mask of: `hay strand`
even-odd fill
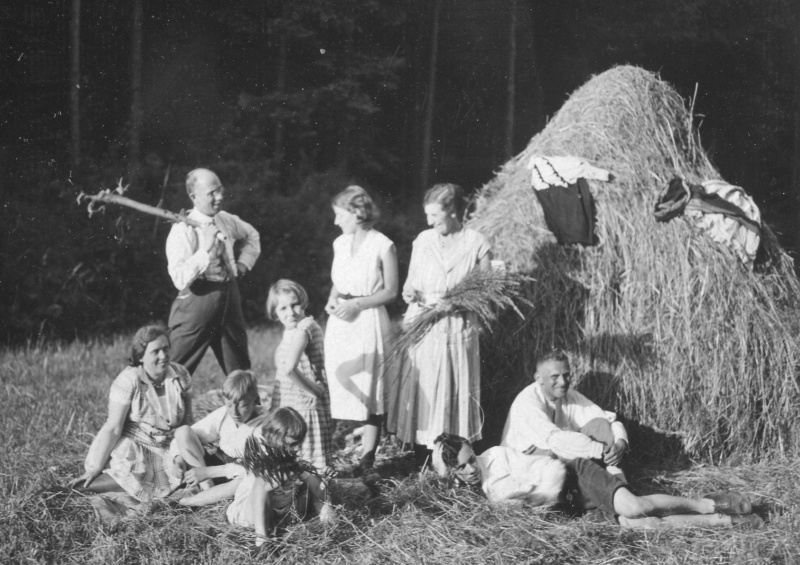
[[[436,324],[447,316],[472,313],[476,315],[481,330],[492,332],[502,313],[506,311],[514,311],[521,319],[525,319],[519,306],[532,306],[526,296],[526,286],[534,282],[533,278],[524,274],[508,272],[504,270],[476,270],[467,274],[465,278],[448,290],[436,304],[426,309],[398,330],[392,338],[392,358],[402,355],[420,342]]]

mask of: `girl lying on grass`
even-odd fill
[[[301,520],[308,516],[312,508],[317,512],[321,520],[327,522],[334,518],[328,499],[328,491],[326,481],[316,473],[314,467],[307,462],[297,458],[299,447],[305,438],[308,428],[306,423],[295,409],[282,406],[259,420],[256,432],[246,442],[242,463],[247,472],[243,480],[238,484],[233,501],[227,510],[227,518],[231,524],[255,529],[257,547],[262,545],[278,525],[285,525],[293,519]]]
[[[268,319],[280,321],[284,328],[282,338],[275,353],[276,376],[272,404],[273,408],[290,407],[298,411],[307,424],[308,432],[299,449],[300,458],[311,463],[319,472],[323,472],[329,464],[333,446],[329,396],[324,367],[323,334],[319,325],[305,312],[308,305],[308,296],[304,288],[293,280],[281,279],[271,286],[266,304],[266,311]]]
[[[625,527],[662,528],[694,526],[705,527],[737,527],[757,529],[763,527],[764,522],[757,514],[751,514],[752,504],[746,495],[734,492],[713,493],[698,500],[661,494],[635,496],[617,475],[612,475],[591,459],[577,458],[565,464],[560,461],[544,455],[530,455],[505,447],[494,447],[477,457],[470,443],[464,438],[450,434],[442,434],[435,439],[436,445],[433,455],[433,465],[440,477],[454,474],[457,479],[469,485],[480,486],[492,502],[500,503],[527,502],[532,505],[554,504],[563,484],[567,467],[577,473],[579,492],[609,519]]]
[[[182,426],[175,431],[175,439],[170,447],[173,464],[172,474],[181,478],[190,489],[200,487],[202,491],[182,498],[179,503],[190,506],[200,506],[232,498],[239,483],[245,473],[244,467],[235,463],[225,462],[241,459],[244,454],[245,441],[253,434],[252,422],[262,414],[256,375],[252,371],[236,370],[227,377],[223,385],[224,405],[190,426]],[[222,483],[214,486],[214,479]]]

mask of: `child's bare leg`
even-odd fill
[[[709,499],[692,499],[660,494],[648,495],[639,497],[634,495],[626,488],[619,488],[614,495],[613,503],[615,512],[619,515],[631,519],[650,517],[654,516],[659,517],[678,514],[715,514],[715,502]]]
[[[262,479],[258,479],[255,483],[251,494],[249,514],[250,522],[254,524],[256,539],[255,543],[257,547],[265,543],[272,529],[272,510],[270,494],[266,487],[266,485]]]
[[[307,495],[312,503],[316,513],[323,522],[328,522],[336,518],[329,502],[328,482],[315,475],[309,474],[300,477],[306,484]],[[308,501],[306,501],[305,508],[308,509]]]
[[[362,438],[362,448],[361,463],[362,467],[367,468],[373,465],[380,437],[382,415],[369,415],[364,426],[364,432]]]
[[[196,507],[210,505],[225,500],[233,499],[236,490],[242,478],[237,478],[228,482],[214,486],[206,490],[200,492],[194,495],[184,497],[179,501],[181,505]]]
[[[196,433],[192,430],[190,426],[186,425],[176,429],[174,436],[180,452],[180,456],[186,464],[192,467],[205,467],[204,457],[205,451]]]
[[[186,470],[186,466],[193,468],[205,468],[206,466],[204,459],[205,451],[199,438],[195,432],[187,424],[176,429],[174,437],[178,447],[180,454],[174,461],[172,472],[176,476],[182,476]],[[200,487],[204,490],[210,489],[214,486],[213,481],[207,480],[200,482]]]
[[[732,527],[732,521],[730,516],[719,514],[679,514],[660,517],[626,518],[620,515],[619,520],[620,525],[624,527],[635,528],[664,528],[687,527]]]

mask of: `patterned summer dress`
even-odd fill
[[[321,399],[295,384],[286,377],[276,378],[272,404],[273,408],[288,406],[294,408],[305,420],[308,426],[308,432],[297,457],[309,462],[320,470],[330,464],[330,456],[333,450],[332,434],[333,430],[330,412],[330,403],[324,365],[323,333],[320,327],[312,317],[307,317],[298,323],[295,329],[285,329],[283,337],[275,352],[276,366],[280,366],[288,351],[291,341],[291,332],[302,331],[308,333],[308,344],[294,369],[309,379],[322,385],[326,391],[325,396]]]
[[[150,380],[146,375],[142,366],[125,368],[116,378],[112,384],[109,395],[109,401],[130,406],[129,412],[120,438],[110,455],[109,469],[105,470],[131,497],[141,501],[164,497],[181,484],[181,479],[172,475],[169,447],[175,429],[183,423],[185,412],[185,401],[191,389],[191,378],[187,370],[181,365],[170,363],[169,372],[164,381],[166,414]]]

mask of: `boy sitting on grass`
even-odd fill
[[[230,460],[239,459],[244,455],[244,448],[247,438],[253,434],[253,428],[249,424],[262,414],[256,376],[252,371],[236,370],[227,377],[223,385],[225,404],[191,426],[183,426],[177,429],[170,449],[174,460],[173,474],[181,476],[188,487],[199,486],[204,492],[183,498],[180,503],[192,506],[206,505],[222,500],[233,498],[237,486],[245,472],[243,466],[233,463],[226,464],[216,453],[221,452]],[[212,479],[233,479],[215,486]],[[179,445],[187,446],[180,450]],[[184,438],[181,443],[177,438]]]
[[[609,473],[597,463],[589,459],[579,458],[567,463],[577,474],[579,487],[583,495],[606,515],[625,527],[678,527],[685,526],[728,527],[737,526],[756,529],[763,526],[763,520],[757,515],[751,514],[751,503],[745,495],[733,492],[711,494],[699,500],[660,494],[637,496],[632,493],[619,475]],[[528,455],[503,447],[490,448],[482,456],[476,456],[470,443],[462,437],[443,433],[435,441],[436,447],[433,454],[433,465],[439,475],[444,476],[453,473],[457,479],[469,485],[480,485],[491,502],[526,502],[534,506],[554,503],[561,489],[566,473],[565,464],[555,459],[540,455]]]

